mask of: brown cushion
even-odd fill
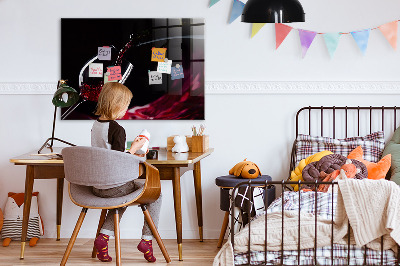
[[[322,157],[319,161],[315,162],[309,164],[303,169],[302,176],[304,180],[309,182],[322,181],[324,177],[321,177],[320,173],[323,172],[329,174],[336,170],[340,169],[344,165],[348,159],[344,156],[339,154],[333,154]],[[355,159],[351,159],[352,163],[359,169],[360,169],[360,173],[357,173],[355,177],[356,179],[360,179],[367,178],[368,172],[366,166],[361,162]],[[309,188],[314,187],[309,185],[305,185],[301,188]]]

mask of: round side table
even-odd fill
[[[267,175],[262,175],[254,179],[247,179],[239,177],[232,175],[225,176],[216,177],[215,181],[216,185],[220,187],[220,209],[225,212],[224,220],[223,221],[219,239],[217,246],[219,248],[221,247],[223,242],[226,231],[228,225],[230,212],[230,190],[240,183],[245,182],[250,180],[253,181],[261,181],[265,182],[266,180],[273,181],[271,177]],[[274,201],[275,197],[275,187],[271,186],[268,190],[268,197],[267,206]]]

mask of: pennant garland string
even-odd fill
[[[277,50],[287,36],[293,29],[299,31],[300,40],[302,48],[302,57],[304,58],[316,35],[323,35],[330,57],[332,58],[338,46],[341,35],[351,34],[363,55],[365,54],[368,44],[370,33],[373,30],[379,29],[395,51],[397,48],[397,39],[398,23],[400,20],[396,20],[376,27],[357,31],[327,33],[310,31],[291,27],[287,25],[279,23],[275,23],[276,45]],[[233,0],[231,13],[229,20],[229,25],[241,15],[245,5],[241,0]],[[255,36],[266,23],[252,23],[252,28],[251,39]],[[210,0],[209,7],[211,7],[221,0]]]
[[[326,44],[330,55],[332,57],[338,45],[339,41],[341,35],[351,34],[356,42],[363,55],[365,54],[369,39],[370,31],[379,29],[388,41],[395,51],[397,47],[397,35],[398,23],[399,19],[391,22],[381,25],[377,27],[366,29],[358,31],[330,33],[317,32],[315,33],[319,35],[323,35]],[[291,30],[298,30],[300,35],[300,31],[304,31],[306,30],[291,27],[284,24],[275,23],[276,37],[276,50],[279,47]],[[302,43],[302,47],[303,59],[307,51]],[[283,27],[283,25],[287,27]]]

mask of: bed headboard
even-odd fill
[[[323,136],[335,138],[341,138],[361,136],[377,131],[383,131],[386,140],[390,138],[392,134],[399,124],[397,120],[398,116],[396,112],[400,111],[400,107],[393,106],[389,107],[383,106],[379,107],[369,106],[370,107],[352,106],[331,106],[327,107],[321,106],[318,107],[312,106],[300,108],[296,115],[296,137],[300,134],[306,134],[316,136]],[[291,157],[290,172],[296,167],[295,162],[295,144],[294,142]]]
[[[328,123],[331,125],[332,138],[340,137],[338,138],[360,136],[360,130],[364,126],[368,126],[370,134],[375,130],[381,130],[387,133],[392,133],[397,126],[397,113],[400,109],[400,108],[395,106],[391,107],[375,107],[371,106],[367,107],[351,107],[347,106],[343,107],[335,107],[337,106],[326,107],[322,106],[318,107],[307,106],[309,107],[304,107],[299,110],[296,115],[296,138],[299,133],[314,135],[318,134],[317,132],[311,132],[315,124],[319,124],[319,132],[319,136],[324,136],[324,129],[326,130]],[[388,121],[392,121],[393,128],[389,132],[385,130],[385,125]],[[357,129],[357,135],[349,135],[348,132],[352,127]],[[309,132],[301,131],[301,123],[306,123],[308,131]],[[337,128],[338,128],[344,131],[344,135],[336,136]],[[320,121],[313,121],[314,113],[318,113]],[[380,128],[373,127],[379,124]],[[304,119],[305,114],[309,119]],[[369,118],[368,122],[364,118]],[[329,132],[325,131],[325,136]],[[354,122],[358,122],[355,125]]]

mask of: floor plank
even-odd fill
[[[20,248],[20,242],[16,241],[12,241],[9,247],[4,247],[0,246],[0,256],[1,260],[0,264],[3,266],[20,265],[59,265],[68,243],[69,239],[62,239],[59,242],[54,239],[40,239],[36,247],[26,247],[24,260],[19,260]],[[199,240],[189,240],[185,239],[183,242],[183,261],[178,261],[178,253],[176,240],[163,240],[172,261],[170,264],[166,263],[156,242],[153,243],[154,253],[157,260],[155,264],[160,265],[186,265],[190,266],[197,265],[212,265],[213,259],[219,250],[217,247],[217,240],[204,240],[204,242],[199,242]],[[89,239],[77,239],[70,255],[67,265],[114,265],[114,262],[110,263],[103,263],[96,259],[91,258],[93,240]],[[136,247],[140,240],[131,240],[121,239],[122,257],[122,261],[123,265],[130,265],[149,266],[150,264],[143,258],[143,254],[136,249]],[[109,249],[110,254],[115,260],[114,244],[111,238]]]

